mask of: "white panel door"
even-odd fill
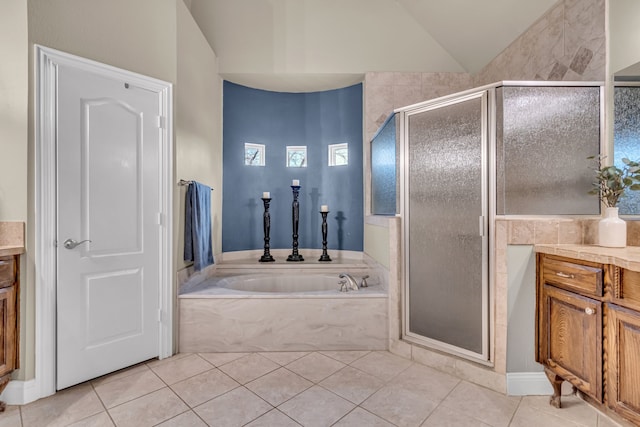
[[[160,240],[161,130],[159,126],[160,102],[158,93],[139,88],[122,81],[61,64],[58,68],[57,157],[58,226],[57,235],[57,389],[61,389],[157,356],[159,352]]]

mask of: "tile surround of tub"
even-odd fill
[[[304,304],[300,304],[300,300],[288,298],[266,299],[245,298],[241,299],[207,298],[202,299],[190,298],[179,298],[180,311],[179,332],[179,348],[181,352],[202,352],[291,351],[330,350],[386,350],[388,341],[387,300],[386,296],[378,298],[327,298],[305,299]]]

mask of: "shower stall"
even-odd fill
[[[602,133],[602,86],[598,83],[502,82],[398,109],[390,123],[398,127],[397,138],[372,142],[372,199],[388,213],[394,210],[402,216],[404,261],[402,336],[404,340],[450,353],[488,365],[492,364],[491,345],[494,305],[492,301],[494,222],[497,217],[556,215],[598,215],[600,209],[597,197],[589,196],[593,169],[588,156],[599,155]],[[376,164],[375,155],[384,144],[394,145],[397,161],[393,168],[398,190],[397,203],[393,184],[376,176],[381,169],[389,176],[389,161],[382,167]]]

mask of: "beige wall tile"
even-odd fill
[[[581,244],[583,236],[582,230],[583,230],[583,220],[559,220],[558,243],[567,244]]]
[[[535,230],[535,226],[534,222],[530,221],[520,220],[514,220],[508,222],[508,244],[530,244],[534,242]]]
[[[559,227],[558,220],[555,219],[551,220],[540,220],[535,222],[535,232],[534,243],[539,243],[554,244],[558,243]]]
[[[589,245],[598,244],[598,219],[593,220],[587,220],[583,221],[583,244]]]
[[[416,72],[394,72],[393,75],[393,86],[405,86],[420,87],[422,83],[421,78],[422,73]]]

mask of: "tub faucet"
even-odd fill
[[[361,281],[360,288],[367,287],[368,287],[368,284],[366,280],[367,279],[369,278],[369,275],[366,275],[362,277]]]
[[[348,285],[349,288],[353,290],[360,290],[356,281],[350,274],[346,273],[341,273],[338,278],[343,278],[347,279]]]

